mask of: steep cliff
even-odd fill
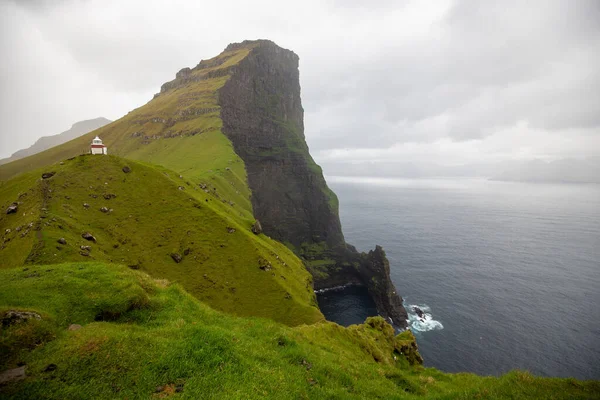
[[[320,168],[311,157],[305,140],[297,55],[269,41],[261,40],[230,44],[225,51],[235,51],[241,48],[251,48],[249,54],[230,70],[230,78],[219,91],[218,101],[221,108],[222,131],[231,141],[236,152],[245,163],[249,186],[252,192],[251,201],[255,216],[261,223],[265,233],[293,247],[296,252],[304,258],[315,280],[315,287],[320,288],[353,282],[366,285],[381,314],[390,319],[398,326],[406,327],[406,312],[389,276],[389,264],[381,247],[367,255],[358,253],[355,248],[345,243],[339,218],[337,197],[327,186]]]

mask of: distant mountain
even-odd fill
[[[600,183],[600,160],[597,158],[589,158],[587,159],[562,159],[550,162],[546,162],[541,160],[535,160],[521,164],[520,166],[509,169],[491,178],[491,180],[504,181],[533,182],[560,183]]]
[[[0,165],[33,155],[53,147],[67,142],[80,136],[99,128],[112,122],[112,121],[100,116],[99,118],[77,122],[68,130],[59,134],[41,137],[33,145],[28,148],[17,151],[10,157],[4,159],[0,159]]]

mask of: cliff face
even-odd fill
[[[230,139],[236,152],[244,161],[252,194],[251,199],[255,217],[261,222],[264,232],[282,242],[292,244],[297,252],[304,257],[314,278],[316,289],[353,282],[367,286],[382,315],[393,320],[397,326],[406,327],[406,312],[389,276],[389,264],[381,247],[368,254],[360,253],[345,243],[338,214],[338,203],[335,195],[327,186],[320,168],[310,156],[304,135],[303,112],[300,95],[298,57],[295,53],[281,48],[269,41],[257,41],[230,45],[225,52],[252,45],[250,53],[230,70],[231,77],[220,90],[218,95],[224,134]],[[310,262],[327,266],[311,270]]]
[[[343,246],[344,241],[337,212],[337,198],[327,187],[320,169],[311,158],[304,138],[303,113],[300,95],[298,56],[291,51],[285,50],[268,41],[261,41],[232,71],[231,77],[219,92],[219,101],[223,123],[223,132],[232,141],[235,151],[245,162],[249,185],[252,190],[252,203],[255,215],[270,236],[298,247],[305,243],[324,242],[331,247]],[[227,51],[244,44],[228,46]]]

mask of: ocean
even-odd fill
[[[513,369],[527,370],[537,375],[600,380],[600,185],[565,185],[495,182],[482,179],[402,179],[327,177],[328,183],[339,197],[341,221],[346,240],[363,252],[382,244],[390,261],[392,278],[409,312],[410,329],[415,333],[425,364],[447,372],[472,372],[484,375],[498,375]],[[349,288],[340,292],[328,292],[318,296],[319,303],[327,319],[346,325],[363,322],[368,315],[376,315],[376,309],[363,288]],[[425,312],[425,318],[418,318],[414,311],[415,305]]]

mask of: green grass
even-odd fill
[[[314,322],[323,319],[312,291],[312,280],[302,263],[288,248],[264,235],[254,235],[250,230],[252,220],[231,210],[230,197],[218,189],[211,178],[206,179],[208,192],[172,171],[111,156],[81,156],[49,168],[57,174],[46,180],[40,180],[42,169],[22,175],[0,186],[1,207],[6,207],[14,201],[20,201],[19,214],[0,214],[0,232],[3,236],[1,268],[73,261],[92,260],[121,263],[147,272],[155,277],[181,283],[190,293],[215,308],[235,314],[266,317],[291,325]],[[87,242],[80,235],[90,231],[97,239],[96,243]],[[223,170],[223,179],[234,180],[230,175],[236,172],[232,166],[230,171]],[[92,246],[88,256],[82,255],[80,246]],[[178,264],[172,258],[174,252],[184,259]],[[121,170],[126,164],[133,170],[127,174]],[[35,225],[22,237],[28,224]],[[106,214],[101,211],[102,206],[112,210]],[[63,237],[68,244],[57,243]],[[109,194],[116,197],[104,199]]]
[[[213,310],[185,292],[181,285],[153,279],[145,274],[118,265],[90,262],[36,266],[37,276],[31,276],[32,266],[26,271],[21,268],[0,270],[0,313],[10,310],[27,310],[39,313],[43,319],[20,323],[0,331],[1,367],[10,368],[20,363],[27,365],[25,380],[0,388],[2,398],[27,399],[34,398],[57,399],[97,398],[102,399],[196,398],[346,399],[590,399],[599,398],[600,386],[598,382],[535,377],[526,372],[515,371],[499,378],[478,376],[471,374],[448,374],[408,363],[417,356],[412,335],[408,332],[395,337],[392,328],[380,318],[369,318],[366,324],[345,328],[327,322],[291,328],[266,319],[236,317]],[[68,331],[67,327],[73,323],[83,325],[81,330]]]

